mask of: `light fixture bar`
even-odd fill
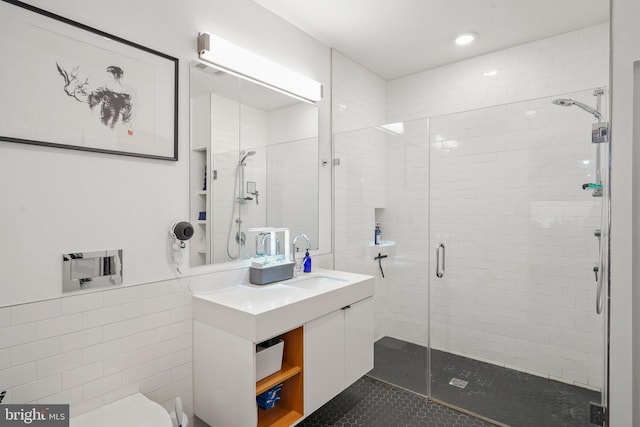
[[[200,59],[222,70],[241,77],[309,102],[319,102],[322,98],[322,85],[318,82],[262,57],[252,52],[231,43],[221,38],[206,32],[201,32],[198,37],[198,50]]]

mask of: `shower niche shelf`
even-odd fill
[[[192,149],[190,163],[191,167],[190,178],[190,222],[199,226],[195,228],[194,237],[190,246],[190,257],[192,265],[203,265],[209,263],[210,251],[208,246],[206,237],[209,231],[209,189],[209,185],[207,173],[209,165],[209,150],[204,147]],[[200,212],[205,212],[205,220],[200,219]]]
[[[367,258],[373,258],[379,254],[386,255],[390,257],[395,256],[396,252],[396,241],[382,241],[377,245],[372,242],[368,245],[367,250]]]

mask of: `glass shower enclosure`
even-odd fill
[[[588,426],[589,402],[606,402],[606,291],[598,301],[598,278],[604,274],[606,248],[599,248],[606,232],[606,188],[607,144],[592,144],[592,124],[600,120],[593,112],[597,103],[592,90],[382,126],[334,135],[334,154],[341,162],[335,169],[335,268],[376,276],[375,313],[375,368],[368,375],[489,420],[516,426]],[[373,244],[376,225],[382,230],[381,245]],[[559,98],[576,102],[568,106],[553,101]],[[605,309],[599,314],[595,311],[598,304]],[[599,162],[602,174],[595,172]]]

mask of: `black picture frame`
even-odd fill
[[[0,55],[12,59],[0,68],[0,113],[0,140],[4,141],[86,151],[173,161],[178,161],[178,126],[179,62],[177,58],[17,0],[0,0]]]

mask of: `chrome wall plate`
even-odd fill
[[[598,123],[592,123],[592,143],[609,143],[609,122],[600,122]]]
[[[122,284],[122,249],[116,250],[109,250],[86,252],[80,252],[63,254],[63,276],[62,280],[63,286],[63,292],[68,292],[87,289],[118,285]]]

